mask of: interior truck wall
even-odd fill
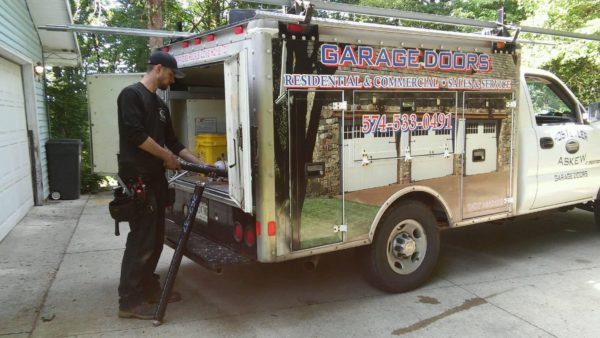
[[[193,149],[188,142],[187,133],[187,124],[186,113],[185,100],[170,100],[170,109],[172,122],[174,131],[176,135],[179,139],[181,143],[189,149]]]
[[[203,134],[225,134],[225,100],[211,100],[189,99],[187,100],[180,100],[178,110],[180,110],[180,115],[178,123],[179,136],[183,144],[194,153],[197,148],[196,139],[196,135]]]

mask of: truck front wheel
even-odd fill
[[[425,283],[433,272],[439,255],[439,234],[436,220],[430,209],[423,203],[416,201],[406,201],[396,206],[394,210],[389,214],[378,228],[375,234],[372,245],[366,248],[363,257],[366,263],[367,277],[374,285],[386,291],[395,293],[409,291]]]
[[[597,227],[600,228],[600,193],[599,195],[593,203],[593,206],[594,220]]]

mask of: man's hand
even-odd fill
[[[166,158],[165,162],[164,160],[164,165],[167,169],[174,170],[179,170],[180,168],[180,164],[177,160],[177,157],[171,154]]]
[[[181,150],[178,155],[186,161],[198,164],[204,164],[203,162],[198,159],[195,155],[186,148],[185,148]]]

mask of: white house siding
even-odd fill
[[[42,45],[28,10],[25,0],[12,0],[10,1],[0,1],[0,57],[9,69],[20,69],[22,85],[15,82],[14,75],[0,74],[0,82],[10,81],[13,86],[10,90],[22,90],[23,105],[22,109],[4,109],[1,114],[22,114],[26,116],[15,116],[14,120],[26,121],[25,135],[27,130],[31,131],[31,140],[24,143],[28,145],[28,154],[21,154],[24,150],[19,148],[18,155],[14,151],[7,155],[0,155],[0,166],[11,172],[18,170],[8,166],[19,156],[29,157],[31,153],[30,177],[28,185],[21,182],[17,187],[6,188],[2,193],[24,196],[33,192],[33,200],[40,205],[49,193],[46,160],[45,144],[49,137],[49,130],[45,104],[45,95],[43,82],[35,78],[33,72],[33,66],[39,62],[43,62]],[[6,232],[16,225],[23,215],[23,209],[29,210],[33,202],[24,197],[17,206],[10,206],[11,210],[1,213],[9,215],[0,220],[0,240],[5,236]],[[23,137],[23,132],[17,132],[18,137]],[[6,204],[1,207],[6,209]]]

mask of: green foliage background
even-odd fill
[[[149,38],[118,35],[99,35],[81,32],[78,36],[82,59],[81,68],[56,68],[47,75],[47,92],[52,138],[79,138],[84,142],[82,157],[82,192],[96,192],[104,178],[92,173],[91,168],[88,113],[85,79],[88,74],[118,72],[140,72],[145,70],[145,64],[149,51]],[[499,6],[505,6],[506,21],[510,23],[590,34],[600,34],[600,0],[483,0],[334,0],[335,2],[395,9],[494,21]],[[600,100],[599,80],[600,66],[600,43],[583,40],[577,40],[527,34],[521,34],[520,38],[525,39],[553,41],[554,45],[537,45],[525,44],[523,48],[523,64],[549,70],[561,77],[585,106]],[[262,8],[266,6],[230,0],[163,0],[162,9],[165,30],[176,30],[176,22],[182,22],[183,31],[199,32],[226,24],[225,11],[232,8]],[[113,27],[147,28],[148,17],[147,0],[69,0],[75,24],[98,25]],[[473,29],[462,27],[454,27],[403,20],[366,17],[319,11],[318,15],[342,19],[420,27],[469,31]]]
[[[49,113],[51,136],[53,138],[62,138],[79,139],[83,141],[81,159],[81,180],[80,184],[82,192],[97,192],[100,187],[100,183],[104,181],[104,178],[96,174],[92,173],[91,162],[88,114],[85,83],[85,78],[81,75],[82,68],[67,68],[63,69],[55,69],[52,73],[56,76],[50,85],[48,85],[46,90]]]

